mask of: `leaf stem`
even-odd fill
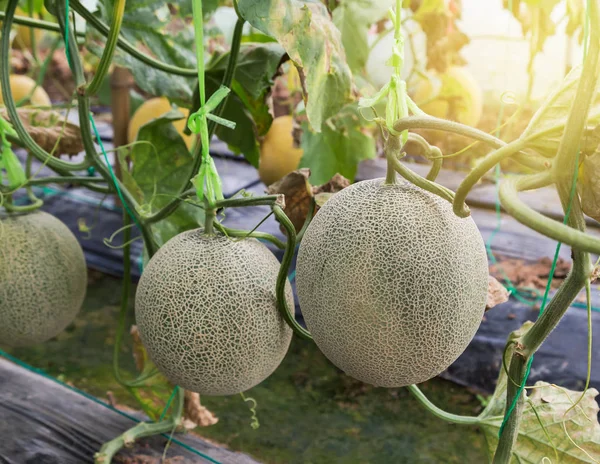
[[[388,156],[388,162],[391,162],[395,170],[403,177],[410,182],[419,187],[442,198],[452,204],[455,198],[454,193],[449,189],[441,185],[422,177],[403,164],[394,156]],[[470,215],[470,211],[467,205],[463,203],[463,208],[456,214],[460,217],[467,217]]]
[[[168,419],[153,423],[140,423],[128,430],[118,437],[104,444],[99,452],[95,456],[95,464],[108,464],[119,450],[127,446],[131,446],[137,439],[165,433],[173,432],[181,423],[184,406],[184,390],[181,388],[177,388],[176,395],[173,404],[173,411],[172,416]]]
[[[60,27],[55,23],[51,22],[23,16],[19,16],[15,15],[13,18],[13,23],[16,24],[49,31],[53,32],[60,33]],[[6,17],[6,13],[0,10],[0,21],[3,21]],[[81,37],[85,36],[85,32],[78,32],[77,35]]]
[[[551,183],[551,176],[548,172],[534,176],[510,177],[501,183],[499,193],[500,201],[504,209],[518,221],[548,237],[561,242],[579,250],[600,254],[600,239],[586,234],[582,229],[578,230],[553,220],[536,211],[524,203],[518,196],[518,192],[542,187]]]
[[[95,74],[92,80],[86,88],[86,93],[88,96],[92,96],[96,94],[102,84],[105,77],[109,70],[117,44],[123,20],[125,5],[127,0],[114,0],[112,6],[112,22],[102,55],[97,67]]]
[[[220,223],[218,221],[214,221],[214,227],[218,230],[225,235],[230,237],[245,238],[255,238],[260,240],[264,240],[268,241],[273,244],[280,249],[285,249],[286,245],[280,240],[276,237],[270,234],[264,232],[233,229],[224,226]]]
[[[276,218],[283,226],[287,233],[287,240],[284,255],[281,263],[276,286],[277,303],[280,314],[296,335],[302,339],[307,340],[313,340],[310,332],[302,327],[296,320],[294,314],[288,306],[285,291],[286,284],[288,281],[288,272],[295,252],[296,244],[296,232],[294,226],[283,210],[280,205],[273,205],[273,211]]]
[[[475,425],[480,422],[480,418],[478,417],[456,415],[445,411],[433,404],[419,388],[417,385],[410,385],[406,387],[412,395],[419,401],[424,408],[437,417],[447,422],[463,425]]]
[[[456,215],[462,208],[462,206],[465,202],[469,192],[474,186],[486,173],[503,160],[513,155],[524,147],[524,142],[518,139],[490,153],[480,160],[476,166],[469,173],[463,180],[456,191],[453,206]]]

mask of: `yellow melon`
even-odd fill
[[[13,100],[17,103],[31,94],[30,100],[24,104],[26,105],[41,106],[47,107],[51,106],[51,101],[45,90],[40,86],[36,87],[36,82],[31,78],[25,75],[20,75],[14,74],[10,76],[10,83]],[[4,104],[4,100],[0,91],[0,105]]]
[[[157,97],[148,100],[138,107],[131,119],[129,123],[128,134],[128,143],[133,143],[136,139],[139,131],[142,126],[168,112],[172,110],[169,100],[165,97]],[[184,130],[188,119],[184,118],[173,122],[173,126],[182,137],[188,148],[191,148],[195,137],[191,135],[184,134]]]
[[[419,81],[414,92],[413,99],[421,109],[431,116],[447,119],[452,119],[467,125],[476,126],[481,119],[483,108],[483,97],[481,88],[475,79],[465,68],[457,67],[451,67],[442,74],[436,74],[432,76],[432,81],[425,79]]]
[[[303,150],[294,146],[292,131],[293,131],[293,120],[292,116],[280,116],[274,120],[261,145],[259,167],[259,177],[264,184],[270,185],[297,169],[303,154]]]

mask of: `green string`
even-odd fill
[[[90,394],[77,388],[63,382],[51,376],[41,369],[34,367],[11,355],[0,349],[0,355],[19,366],[29,371],[39,375],[55,383],[88,399],[93,402],[102,406],[112,411],[137,423],[143,422],[141,420],[125,412],[120,410],[109,404],[104,402]],[[170,440],[190,452],[214,464],[221,464],[220,462],[188,445],[174,438]],[[164,433],[160,435],[168,439],[172,437]]]
[[[231,90],[223,85],[206,101],[205,87],[204,42],[204,32],[202,0],[192,0],[194,33],[195,32],[198,79],[200,105],[199,110],[189,116],[188,127],[194,133],[200,135],[201,151],[202,158],[198,173],[193,180],[197,196],[201,202],[205,197],[209,205],[213,205],[218,200],[223,200],[222,185],[214,161],[210,155],[209,150],[210,144],[208,126],[209,119],[216,123],[231,129],[235,129],[235,123],[211,114],[227,96]]]
[[[175,397],[179,387],[175,386],[171,395],[167,402],[159,419],[159,421],[162,421],[171,405],[172,402]]]
[[[115,187],[115,188],[123,206],[133,221],[138,227],[141,231],[141,226],[134,215],[129,208],[124,198],[117,179],[115,175],[111,164],[108,158],[108,156],[101,139],[91,112],[89,115],[89,119],[97,141],[102,153]]]

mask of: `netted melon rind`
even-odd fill
[[[281,363],[289,347],[292,332],[277,310],[275,290],[279,263],[273,254],[261,243],[253,239],[234,240],[221,236],[205,236],[200,229],[179,234],[164,245],[149,262],[140,280],[136,295],[136,320],[142,341],[154,363],[169,380],[185,389],[205,395],[230,395],[245,391],[266,379]],[[291,287],[287,282],[286,295],[288,305],[294,305]]]
[[[78,313],[84,300],[87,286],[87,269],[84,255],[80,245],[67,226],[53,216],[41,211],[18,215],[0,215],[0,344],[11,346],[25,346],[43,342],[59,334],[70,324]]]
[[[489,274],[485,247],[477,227],[471,218],[461,219],[454,215],[450,204],[436,196],[405,182],[395,185],[385,185],[382,178],[354,184],[335,195],[321,208],[306,231],[299,250],[296,279],[300,306],[306,323],[318,346],[328,359],[352,377],[377,386],[396,387],[422,382],[442,372],[465,350],[480,325],[485,308]]]

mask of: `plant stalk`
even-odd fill
[[[172,433],[181,423],[184,406],[184,390],[181,388],[177,388],[176,396],[173,402],[173,411],[172,416],[168,419],[153,423],[140,423],[128,430],[118,437],[104,444],[99,452],[95,456],[95,464],[106,464],[110,463],[112,459],[123,447],[130,446],[140,438],[167,433]]]
[[[417,385],[410,385],[406,387],[412,395],[431,413],[437,417],[447,422],[462,425],[475,425],[479,423],[480,419],[479,417],[463,416],[450,413],[447,412],[434,405],[418,387]]]
[[[112,22],[102,55],[97,67],[95,74],[92,80],[86,88],[86,93],[88,96],[92,96],[96,94],[100,88],[105,77],[109,70],[117,44],[123,20],[125,5],[127,0],[114,0],[112,5],[113,9],[112,14]]]
[[[556,178],[557,189],[565,214],[568,215],[567,224],[577,232],[585,236],[585,222],[578,195],[574,192],[572,184],[575,180],[576,160],[590,104],[598,77],[598,64],[600,49],[600,20],[598,0],[591,0],[590,4],[591,30],[589,50],[585,58],[582,73],[561,141],[552,174]],[[518,341],[510,363],[506,403],[506,413],[521,389],[509,379],[517,379],[519,384],[525,381],[526,366],[532,356],[556,326],[575,298],[590,278],[593,268],[589,255],[585,249],[575,245],[572,250],[573,266],[571,271],[560,288],[543,313],[527,333]],[[524,398],[520,397],[517,402],[517,406],[508,419],[500,439],[494,458],[493,464],[509,464],[512,457],[512,450],[517,439]]]

